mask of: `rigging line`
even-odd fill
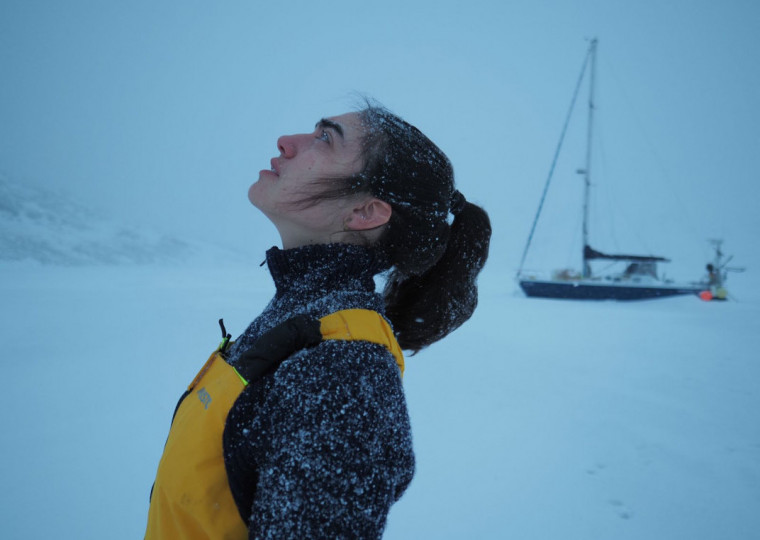
[[[682,190],[675,183],[672,176],[669,172],[662,157],[647,130],[641,115],[629,93],[628,89],[616,71],[611,63],[605,63],[605,67],[617,83],[628,110],[633,118],[642,138],[645,142],[654,159],[654,163],[659,169],[663,182],[679,209],[686,222],[686,226],[689,230],[695,245],[703,245],[703,240],[700,235],[699,228],[695,225],[696,221],[692,213],[679,194]],[[708,258],[711,250],[707,250]],[[706,250],[702,249],[703,255]]]
[[[569,124],[585,73],[590,58],[595,44],[595,40],[591,45],[584,59],[580,75],[577,82],[571,102],[559,140],[555,152],[550,168],[549,174],[544,187],[536,215],[533,222],[521,259],[517,274],[519,276],[522,271],[527,255],[543,206],[559,155],[566,132]]]
[[[597,137],[595,138],[598,151],[600,167],[603,174],[596,174],[597,178],[601,177],[605,179],[604,184],[595,184],[596,188],[592,193],[593,200],[591,206],[591,218],[595,219],[598,224],[605,225],[612,246],[618,253],[622,249],[617,236],[616,217],[620,216],[627,230],[636,230],[636,224],[628,220],[628,216],[623,210],[623,205],[618,204],[617,180],[619,176],[618,172],[609,166],[606,148],[604,144],[605,138],[604,126],[603,122],[596,122]],[[602,196],[607,204],[603,205],[598,202]],[[604,213],[601,209],[607,209]]]

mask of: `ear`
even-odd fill
[[[377,228],[387,223],[391,217],[392,211],[390,204],[377,198],[369,198],[355,204],[350,215],[345,221],[345,225],[348,230],[368,230]]]

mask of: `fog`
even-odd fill
[[[739,264],[750,267],[760,260],[752,235],[759,229],[757,172],[760,78],[758,69],[760,6],[751,1],[599,2],[399,2],[289,2],[283,5],[253,2],[54,2],[4,1],[0,10],[0,171],[12,181],[58,190],[97,211],[128,224],[232,246],[260,261],[264,249],[278,242],[274,229],[246,201],[247,188],[276,153],[277,136],[310,130],[317,119],[354,108],[363,94],[373,97],[426,132],[452,159],[461,191],[490,210],[495,226],[491,268],[506,269],[505,279],[515,272],[590,37],[599,38],[595,183],[599,186],[598,215],[592,225],[592,242],[597,249],[648,252],[673,258],[672,272],[686,279],[698,278],[711,253],[708,238],[723,238]],[[555,179],[556,188],[581,189],[575,169],[582,164],[583,152],[573,150],[572,131]],[[579,211],[569,194],[556,199],[572,216],[560,216],[548,206],[546,216],[547,237],[577,223]],[[561,260],[555,260],[559,247],[528,261],[534,266],[578,264],[579,249],[564,246]],[[582,141],[583,111],[577,111],[577,132]],[[614,207],[612,218],[600,212]],[[613,186],[611,196],[600,186]]]

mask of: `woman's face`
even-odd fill
[[[263,212],[278,228],[285,248],[311,243],[323,243],[331,241],[331,235],[343,231],[349,200],[328,200],[303,208],[298,202],[322,189],[315,183],[321,179],[347,176],[361,171],[360,149],[363,130],[359,116],[355,112],[320,120],[312,133],[282,136],[278,139],[277,144],[280,154],[271,160],[271,168],[260,171],[258,180],[250,188],[248,194],[250,202]]]

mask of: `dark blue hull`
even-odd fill
[[[659,298],[672,296],[693,294],[698,295],[701,289],[693,287],[663,286],[643,286],[609,283],[593,283],[577,281],[550,281],[520,280],[520,285],[527,296],[532,297],[583,300],[639,300]]]

